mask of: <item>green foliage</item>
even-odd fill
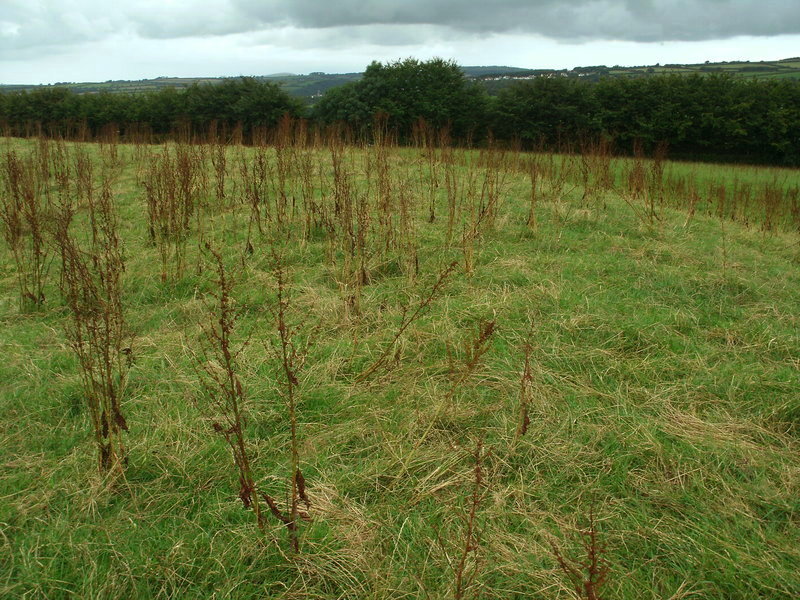
[[[359,129],[370,125],[373,115],[369,106],[362,100],[359,94],[360,89],[357,82],[351,82],[329,90],[313,108],[313,115],[319,121],[326,124],[331,124],[339,122],[345,122]]]
[[[800,81],[759,81],[738,79],[725,74],[708,76],[693,75],[687,76],[667,75],[643,79],[604,79],[588,90],[593,99],[601,130],[613,135],[624,149],[637,139],[652,147],[661,141],[668,142],[671,154],[688,157],[703,156],[779,164],[799,164],[800,156],[796,150],[800,135]]]
[[[241,123],[246,128],[259,125],[266,126],[274,126],[283,114],[287,113],[296,116],[302,113],[302,104],[296,99],[291,98],[275,84],[259,82],[253,78],[243,77],[238,79],[229,79],[218,85],[194,85],[184,92],[183,115],[196,124],[201,126],[215,120],[230,124]]]
[[[407,139],[418,117],[439,128],[449,124],[456,139],[490,129],[497,140],[520,140],[530,146],[543,144],[549,148],[576,144],[579,139],[602,136],[616,140],[617,149],[631,153],[636,142],[651,150],[664,141],[674,156],[785,165],[800,165],[800,82],[788,79],[762,80],[738,78],[725,72],[714,74],[664,74],[638,78],[605,77],[591,82],[553,72],[511,84],[492,98],[466,79],[455,63],[437,59],[425,62],[409,59],[387,64],[374,62],[368,66],[362,80],[329,91],[314,108],[314,116],[323,124],[342,120],[361,132],[369,128],[376,113],[387,113],[390,126]]]
[[[492,128],[499,139],[518,137],[523,141],[556,145],[574,145],[581,138],[603,136],[614,139],[618,150],[630,153],[638,140],[650,152],[660,143],[666,142],[671,156],[786,165],[800,165],[800,82],[787,80],[763,81],[739,79],[723,74],[705,76],[663,75],[639,79],[621,78],[605,78],[593,83],[558,77],[519,82],[501,90],[493,101]]]
[[[49,131],[68,133],[68,123],[86,122],[90,133],[95,134],[108,124],[147,123],[155,133],[168,133],[181,121],[189,122],[202,132],[212,120],[228,126],[241,123],[246,133],[253,126],[274,126],[284,113],[299,117],[303,111],[302,103],[284,92],[278,85],[259,81],[253,78],[243,77],[236,79],[228,79],[219,84],[196,84],[185,90],[167,88],[144,94],[113,94],[109,92],[77,95],[64,88],[43,88],[6,95],[0,103],[0,119],[4,119],[20,133],[35,123]]]
[[[535,143],[543,142],[552,147],[562,140],[577,140],[579,136],[597,129],[595,121],[596,116],[589,86],[577,80],[557,77],[553,78],[539,78],[519,83],[501,91],[494,103],[494,113],[492,117],[492,130],[499,139],[511,139],[517,137],[523,141]]]
[[[347,85],[343,91],[331,90],[314,109],[314,116],[322,122],[346,121],[360,129],[368,128],[375,114],[382,113],[388,115],[390,128],[395,129],[400,137],[407,139],[411,134],[414,124],[421,118],[437,129],[449,127],[456,138],[465,138],[485,125],[486,97],[482,90],[468,81],[460,67],[454,62],[436,58],[425,62],[410,58],[386,64],[373,61],[367,68],[361,81]]]

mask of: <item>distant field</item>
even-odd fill
[[[78,144],[0,138],[0,192],[5,215],[38,215],[46,243],[36,251],[33,226],[18,226],[14,252],[0,244],[0,597],[57,600],[71,598],[211,599],[572,598],[575,586],[612,599],[672,598],[797,599],[800,595],[800,293],[800,171],[614,158],[599,151],[586,156],[436,148],[344,147],[337,140],[294,147],[287,138],[276,147]],[[75,315],[123,334],[108,345],[114,376],[93,388],[77,352],[104,344],[100,336],[75,342]],[[96,421],[89,407],[110,389],[120,402],[128,432],[106,412]],[[123,439],[125,460],[109,466],[101,450],[110,430]],[[115,256],[124,262],[119,289],[96,272]],[[86,273],[63,261],[66,239],[82,250]],[[106,299],[117,288],[124,324],[113,330],[117,305]],[[251,473],[234,463],[239,434]],[[42,294],[31,293],[35,264],[42,264]],[[90,293],[65,301],[76,277]],[[14,213],[15,190],[33,190],[18,197],[28,212]],[[220,388],[239,402],[237,412],[219,398]],[[221,347],[222,331],[229,335],[229,362]]]
[[[462,67],[467,76],[484,81],[490,91],[496,91],[518,79],[558,74],[562,76],[595,79],[602,76],[635,77],[667,73],[687,74],[696,73],[704,74],[724,72],[757,79],[788,78],[800,78],[800,59],[793,58],[780,61],[716,63],[681,65],[664,65],[633,67],[581,67],[570,70],[530,69],[511,67]],[[56,85],[69,88],[78,93],[96,93],[105,91],[113,93],[139,93],[169,87],[183,88],[194,84],[219,82],[222,78],[179,78],[164,77],[156,79],[133,81],[110,81],[102,83],[65,83]],[[360,79],[361,73],[336,74],[313,73],[306,75],[259,76],[258,79],[278,83],[291,94],[312,102],[329,88]],[[0,92],[18,91],[38,87],[21,85],[3,84],[0,88]]]
[[[743,62],[673,65],[660,65],[649,67],[611,68],[610,74],[616,76],[636,75],[640,76],[655,73],[697,74],[726,73],[755,78],[782,78],[787,77],[800,78],[800,62],[795,59],[790,59],[785,61],[763,62]]]

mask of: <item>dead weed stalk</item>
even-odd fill
[[[217,278],[215,282],[216,291],[211,294],[215,302],[209,308],[208,320],[201,324],[203,335],[200,353],[196,358],[196,369],[208,406],[199,407],[211,415],[213,430],[224,437],[233,454],[234,464],[238,471],[239,487],[239,497],[245,509],[253,509],[258,527],[263,529],[264,522],[244,430],[246,393],[238,374],[238,361],[249,340],[236,345],[234,341],[235,328],[239,315],[232,295],[235,283],[224,263],[222,255],[207,242],[205,249]]]
[[[53,235],[62,259],[61,291],[72,316],[66,329],[70,344],[78,357],[83,385],[98,450],[98,465],[100,472],[121,475],[126,461],[126,453],[122,432],[129,429],[121,408],[130,360],[131,347],[125,341],[127,334],[122,305],[122,275],[124,271],[123,255],[118,233],[118,219],[110,181],[104,177],[99,196],[90,195],[89,212],[91,239],[88,251],[83,250],[69,230],[73,215],[68,208],[57,215],[53,229]]]
[[[23,161],[12,151],[7,151],[2,166],[3,185],[0,189],[0,221],[3,237],[11,251],[17,274],[21,310],[40,308],[45,303],[44,285],[49,265],[49,248],[45,241],[45,229],[51,208],[43,191],[47,170],[43,172],[33,160]]]
[[[270,346],[280,365],[278,379],[287,405],[290,428],[290,490],[287,510],[281,510],[274,498],[266,493],[261,493],[273,515],[286,526],[291,550],[296,553],[300,551],[299,526],[300,519],[310,519],[307,512],[312,506],[306,491],[306,483],[300,467],[300,461],[297,413],[299,380],[298,375],[306,360],[311,338],[307,338],[301,345],[298,341],[302,324],[291,325],[288,319],[291,308],[291,297],[283,258],[275,251],[273,255],[274,267],[273,272],[277,293],[277,304],[274,310],[275,327],[277,331],[277,339],[270,339]],[[300,507],[302,501],[305,511]]]
[[[551,541],[551,549],[558,565],[572,586],[579,599],[586,600],[602,600],[601,590],[607,582],[610,572],[610,568],[605,556],[607,548],[600,538],[594,509],[593,505],[589,511],[589,521],[587,529],[577,531],[583,554],[583,558],[572,558],[561,550],[555,541]]]

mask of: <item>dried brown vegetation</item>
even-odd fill
[[[106,173],[101,177],[99,194],[92,193],[91,174],[84,172],[83,198],[88,208],[88,224],[90,236],[87,247],[83,247],[73,225],[74,215],[70,206],[62,206],[55,218],[53,236],[61,257],[61,292],[71,316],[67,329],[67,337],[78,358],[82,382],[98,452],[98,466],[101,472],[122,473],[127,458],[122,432],[129,430],[122,407],[131,353],[130,336],[124,321],[122,278],[125,268],[118,230],[118,216],[110,181]]]
[[[579,542],[582,554],[581,558],[573,558],[565,554],[556,542],[551,542],[552,552],[560,569],[572,586],[577,597],[583,600],[603,600],[602,591],[607,582],[610,575],[610,567],[605,557],[607,550],[606,545],[601,539],[597,526],[596,516],[593,507],[589,511],[587,528],[578,531]]]
[[[264,528],[264,520],[245,432],[246,420],[246,393],[238,372],[238,361],[249,340],[237,344],[234,336],[239,316],[233,295],[235,282],[220,252],[207,243],[205,249],[216,277],[215,290],[210,294],[213,301],[208,307],[209,319],[201,323],[204,343],[197,357],[197,372],[204,392],[197,401],[202,410],[210,420],[213,431],[223,436],[232,453],[234,464],[238,472],[239,488],[238,494],[244,508],[253,510],[259,527]]]
[[[23,160],[13,151],[6,152],[2,166],[3,185],[0,191],[0,221],[3,236],[11,252],[17,273],[21,309],[40,307],[45,301],[44,286],[49,263],[49,248],[45,240],[45,229],[52,210],[44,189],[48,179],[49,167],[46,151],[40,149],[48,147],[40,145],[39,156]]]

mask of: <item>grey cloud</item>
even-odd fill
[[[113,3],[106,0],[0,0],[0,55],[6,58],[47,54],[55,48],[102,40],[116,34],[163,39],[250,33],[268,39],[282,39],[285,47],[346,47],[348,42],[388,46],[428,44],[434,41],[504,33],[538,34],[556,40],[599,40],[656,41],[725,39],[738,35],[768,36],[800,32],[800,0],[485,0],[481,3],[470,0],[299,0],[139,0]],[[283,27],[283,33],[298,33],[297,41],[280,34]]]
[[[49,52],[55,47],[74,45],[102,40],[116,34],[137,34],[143,38],[169,39],[185,37],[212,36],[243,32],[265,27],[263,23],[241,12],[227,0],[174,0],[168,3],[161,0],[138,0],[134,2],[109,2],[105,0],[0,0],[0,51],[5,57],[20,56],[40,48],[42,54]]]
[[[248,32],[263,29],[265,25],[263,21],[243,12],[228,0],[178,0],[168,3],[158,0],[148,0],[134,3],[124,9],[126,16],[130,21],[138,34],[145,38],[164,39],[187,37],[195,37],[214,36]]]
[[[457,41],[464,39],[464,34],[448,29],[430,25],[419,25],[412,27],[401,25],[386,25],[380,24],[363,26],[342,26],[330,28],[300,28],[290,27],[261,32],[249,37],[249,45],[269,45],[302,50],[320,49],[333,50],[345,50],[363,46],[409,47],[430,45],[432,40],[439,42]]]
[[[238,9],[263,23],[286,24],[308,28],[326,28],[357,25],[393,24],[442,26],[465,32],[519,33],[534,33],[557,39],[610,39],[640,41],[694,40],[718,39],[742,35],[774,35],[800,32],[800,11],[797,0],[486,0],[482,3],[460,0],[383,0],[366,3],[360,0],[232,0]]]
[[[0,10],[0,51],[7,56],[35,53],[37,48],[46,49],[55,46],[100,40],[124,28],[124,20],[104,13],[105,2],[98,0],[66,0],[59,2],[52,0],[3,0]]]

